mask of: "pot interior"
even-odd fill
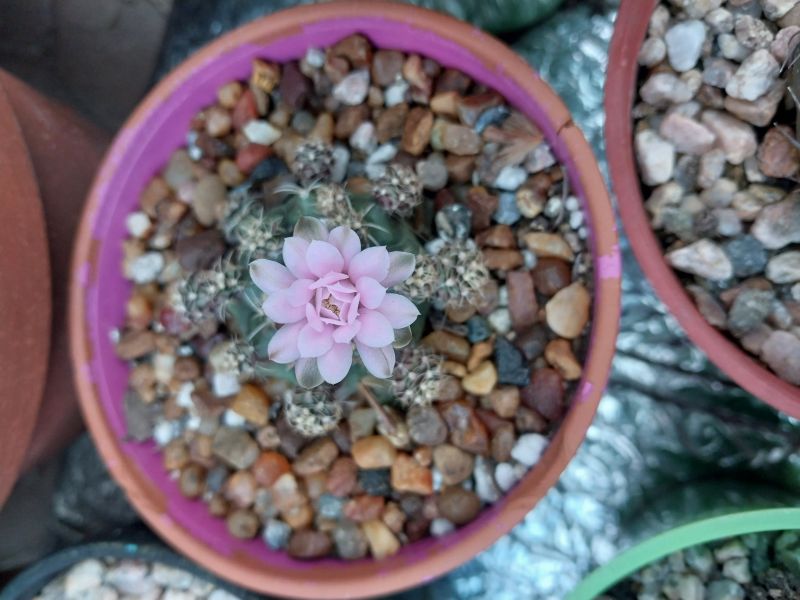
[[[109,333],[123,322],[124,307],[132,286],[121,276],[122,240],[126,237],[125,216],[133,210],[148,180],[163,167],[174,150],[184,145],[191,118],[202,108],[214,101],[217,89],[233,79],[248,79],[253,57],[279,62],[301,58],[309,47],[326,47],[355,32],[365,35],[378,47],[418,53],[439,61],[443,66],[456,68],[502,94],[508,102],[524,113],[542,130],[555,156],[567,170],[572,191],[583,203],[591,234],[592,223],[577,170],[558,131],[567,124],[550,122],[543,107],[525,92],[500,65],[488,65],[464,47],[421,26],[376,16],[334,18],[297,27],[286,34],[243,46],[235,34],[228,37],[226,49],[192,70],[180,69],[167,82],[171,94],[157,99],[151,97],[134,119],[135,125],[126,127],[119,134],[95,188],[97,212],[86,216],[91,224],[90,260],[78,267],[78,277],[86,305],[87,345],[91,350],[91,360],[81,369],[93,386],[110,427],[116,435],[123,453],[157,492],[146,501],[156,505],[167,527],[178,526],[216,553],[287,572],[341,575],[343,563],[332,558],[311,563],[292,560],[286,553],[270,550],[261,539],[244,541],[233,538],[226,530],[225,521],[211,516],[203,502],[183,498],[175,481],[171,480],[153,443],[130,443],[126,441],[123,402],[129,367],[116,357]],[[373,565],[372,575],[388,572],[394,567],[422,562],[479,531],[492,542],[508,528],[492,521],[509,504],[529,510],[532,500],[513,490],[468,525],[442,538],[430,538],[404,547],[397,555]],[[526,479],[539,479],[562,452],[556,437],[538,466],[528,473]],[[590,240],[595,267],[594,319],[603,300],[599,278],[614,277],[603,271],[603,260],[598,265],[596,245]],[[599,384],[581,380],[573,405],[586,399]],[[608,266],[618,275],[618,262]],[[307,583],[324,587],[324,581]],[[348,565],[373,561],[366,559]],[[486,36],[476,29],[475,36]]]

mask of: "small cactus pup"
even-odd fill
[[[298,221],[293,235],[284,241],[283,264],[267,259],[259,259],[250,264],[251,279],[267,295],[262,308],[268,319],[281,325],[269,341],[268,358],[277,363],[293,365],[298,384],[305,388],[313,388],[323,383],[339,384],[352,368],[354,348],[364,366],[374,378],[387,379],[392,375],[396,361],[394,345],[400,340],[410,341],[409,329],[421,312],[407,297],[387,290],[403,283],[414,272],[415,258],[413,254],[397,251],[389,252],[383,245],[362,249],[360,239],[352,229],[341,225],[329,231],[321,220],[305,216]]]

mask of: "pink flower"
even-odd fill
[[[294,364],[297,381],[304,387],[313,387],[325,381],[332,384],[342,381],[352,366],[354,345],[368,371],[378,378],[390,378],[395,364],[394,344],[410,340],[409,327],[420,314],[415,305],[406,297],[386,290],[405,281],[415,270],[415,256],[405,252],[388,252],[385,246],[362,249],[359,237],[349,228],[340,226],[329,232],[323,223],[315,218],[303,217],[297,223],[293,236],[285,239],[283,249],[283,264],[262,258],[250,264],[251,279],[268,296],[261,307],[268,318],[281,326],[268,345],[269,359],[282,364]]]

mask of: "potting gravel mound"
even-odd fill
[[[796,190],[800,163],[800,125],[796,103],[800,93],[800,5],[794,0],[661,2],[651,17],[649,32],[638,57],[641,68],[638,99],[632,114],[636,121],[634,146],[652,225],[660,236],[667,261],[679,274],[701,313],[711,325],[727,333],[748,352],[759,358],[782,379],[800,386],[800,191]]]
[[[214,584],[186,571],[160,563],[152,563],[131,559],[102,559],[90,558],[75,564],[44,587],[34,600],[114,600],[121,598],[176,600],[238,600],[239,596],[219,588]]]
[[[124,401],[130,440],[154,440],[163,454],[164,464],[185,496],[203,501],[237,539],[261,537],[268,546],[305,560],[331,554],[346,559],[390,556],[406,544],[430,535],[441,536],[473,520],[484,506],[500,499],[539,459],[566,409],[582,370],[591,310],[592,268],[583,211],[539,130],[496,93],[429,59],[371,47],[366,39],[356,34],[326,50],[310,49],[301,61],[277,65],[256,59],[249,82],[234,81],[220,88],[217,100],[187,124],[187,142],[143,191],[139,208],[128,216],[123,271],[134,284],[124,326],[115,333],[119,357],[132,363],[129,388]],[[312,215],[330,228],[348,224],[366,247],[378,243],[416,253],[416,270],[393,289],[415,301],[421,313],[389,379],[370,387],[350,377],[362,367],[357,361],[344,383],[305,390],[297,386],[293,372],[269,360],[265,350],[277,328],[261,311],[264,295],[249,283],[248,266],[254,259],[280,260],[293,225]]]
[[[723,540],[705,545],[699,545],[671,555],[643,569],[618,585],[598,600],[787,600],[800,598],[800,534],[794,530],[781,533],[757,533]]]

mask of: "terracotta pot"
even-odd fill
[[[51,311],[49,266],[44,215],[32,165],[23,136],[7,94],[0,86],[0,206],[3,210],[0,223],[0,507],[9,494],[21,467],[37,417],[46,378]]]
[[[308,598],[357,598],[383,594],[424,583],[461,564],[501,537],[525,516],[555,482],[584,437],[604,388],[613,354],[619,314],[620,263],[612,209],[596,161],[562,102],[522,59],[497,40],[454,18],[411,6],[379,2],[340,2],[299,7],[274,14],[227,34],[193,56],[154,89],[134,113],[114,143],[98,175],[83,216],[72,267],[70,321],[74,369],[84,416],[105,461],[144,519],[170,543],[208,569],[243,586],[266,593]],[[281,62],[303,56],[307,47],[325,47],[356,31],[366,35],[378,46],[425,54],[498,90],[542,129],[558,158],[567,166],[572,187],[583,200],[591,227],[596,273],[596,290],[592,343],[576,398],[540,462],[519,484],[472,523],[443,538],[431,538],[409,545],[388,560],[347,562],[330,559],[310,563],[294,561],[285,554],[269,550],[261,540],[243,541],[230,537],[222,520],[211,517],[203,503],[183,499],[151,444],[126,443],[122,401],[129,368],[117,358],[107,332],[123,322],[124,304],[131,288],[119,272],[125,215],[136,206],[141,189],[175,149],[183,145],[190,118],[202,107],[214,101],[217,87],[233,79],[246,79],[254,56]]]
[[[67,332],[67,303],[70,253],[81,210],[94,173],[109,142],[109,136],[86,122],[73,111],[51,101],[8,73],[0,71],[0,87],[5,93],[20,129],[40,192],[49,252],[49,271],[52,308],[52,322],[48,323],[50,338],[49,361],[46,357],[37,364],[48,367],[43,400],[37,418],[35,428],[23,465],[23,470],[53,455],[80,431],[82,425],[70,369]],[[47,257],[47,250],[41,255]]]
[[[651,228],[649,217],[645,209],[633,148],[633,123],[631,111],[637,92],[638,67],[637,56],[646,35],[650,16],[658,0],[622,0],[610,49],[608,76],[605,89],[606,125],[605,129],[607,153],[612,184],[624,225],[637,260],[661,300],[675,317],[690,339],[706,353],[709,358],[737,384],[773,407],[794,417],[800,418],[800,388],[782,380],[761,363],[707,322],[664,257],[664,252],[659,240]]]

